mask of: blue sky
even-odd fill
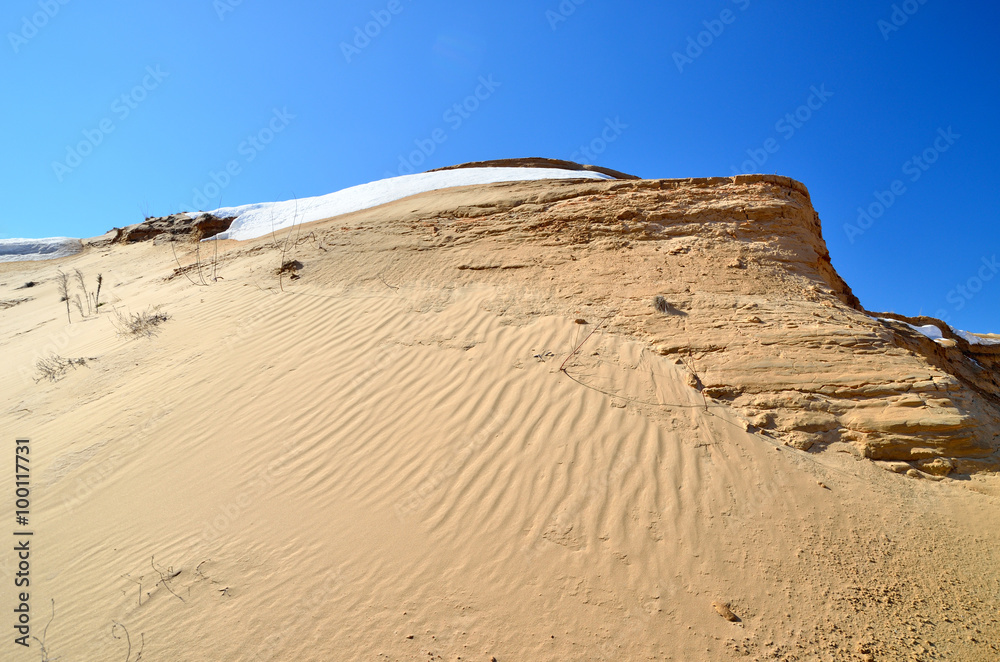
[[[1000,170],[998,4],[985,2],[928,0],[802,3],[723,0],[689,3],[509,0],[503,3],[429,3],[410,0],[365,0],[349,3],[182,0],[161,4],[78,0],[8,0],[0,11],[3,145],[0,237],[92,236],[152,214],[318,195],[403,172],[491,158],[542,156],[589,161],[649,178],[730,175],[736,172],[779,173],[808,185],[836,266],[869,309],[942,316],[961,329],[1000,331],[1000,230]]]

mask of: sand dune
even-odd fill
[[[52,599],[57,613],[46,634],[46,650],[64,660],[126,660],[122,625],[144,660],[794,660],[996,660],[1000,655],[1000,491],[995,473],[970,471],[941,480],[917,479],[883,470],[857,449],[886,435],[795,444],[803,430],[749,425],[746,401],[705,389],[714,375],[733,374],[733,357],[716,359],[698,312],[720,319],[713,288],[742,281],[731,297],[754,298],[753,287],[794,300],[816,282],[775,260],[750,273],[728,269],[729,255],[702,256],[696,242],[686,243],[685,283],[655,275],[663,257],[686,241],[673,225],[651,239],[602,235],[593,214],[559,228],[544,220],[553,208],[625,199],[621,182],[529,182],[436,191],[254,240],[200,245],[200,277],[193,244],[166,245],[97,245],[58,261],[0,265],[0,315],[0,348],[6,366],[0,424],[9,439],[29,437],[33,446],[32,634],[41,637]],[[55,283],[59,269],[105,278],[102,313],[68,320]],[[169,317],[146,337],[122,337],[110,310],[138,312],[156,306]],[[831,275],[813,302],[852,324],[863,317]],[[701,196],[708,185],[694,183],[655,193],[714,219]],[[87,360],[53,380],[40,379],[34,361],[50,354]],[[665,316],[653,307],[651,294],[689,288],[683,315]],[[772,185],[727,183],[771,209]],[[33,660],[40,654],[6,642],[3,659]],[[884,350],[892,370],[911,356]],[[4,490],[3,513],[14,512],[12,491]],[[10,615],[14,594],[8,587],[0,604]],[[738,621],[724,619],[713,604],[727,605]],[[648,273],[665,281],[645,290]],[[664,351],[671,342],[694,351]],[[770,305],[760,293],[757,316]],[[15,567],[9,550],[1,568]]]

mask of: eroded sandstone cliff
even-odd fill
[[[804,185],[780,176],[755,175],[710,179],[512,183],[475,187],[450,195],[445,206],[432,195],[337,219],[319,241],[351,249],[338,263],[338,269],[377,270],[381,280],[400,269],[463,285],[478,282],[524,286],[526,292],[548,287],[547,296],[497,301],[498,313],[516,316],[548,311],[587,316],[590,323],[638,337],[691,370],[691,383],[710,400],[735,407],[752,429],[805,451],[841,444],[895,471],[919,470],[925,477],[1000,468],[1000,385],[997,346],[971,345],[959,336],[935,342],[898,320],[866,312],[831,263],[818,218]],[[440,251],[453,255],[452,271],[440,274]],[[385,234],[393,235],[391,262],[384,262]],[[429,250],[437,254],[433,261],[420,258]]]

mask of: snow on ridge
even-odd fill
[[[928,325],[918,326],[904,322],[908,326],[912,329],[933,340],[939,340],[943,338],[943,331],[936,325]]]
[[[236,217],[229,230],[217,236],[221,239],[248,240],[299,224],[319,220],[370,208],[424,192],[453,187],[506,182],[554,179],[581,179],[610,180],[614,177],[591,171],[578,171],[546,168],[488,167],[484,168],[467,168],[402,176],[368,183],[321,196],[283,202],[261,203],[217,209],[211,213],[220,217]],[[0,239],[0,262],[29,261],[55,259],[79,253],[83,247],[79,238],[53,237],[37,239]],[[201,214],[189,213],[192,218]]]
[[[986,338],[975,334],[960,330],[954,330],[956,334],[964,339],[971,344],[976,345],[1000,345],[1000,338]]]
[[[229,230],[218,235],[218,239],[249,240],[297,225],[367,209],[421,193],[447,188],[505,182],[553,179],[585,179],[608,180],[613,178],[603,173],[545,168],[488,167],[484,168],[468,168],[401,176],[377,181],[345,189],[326,195],[282,202],[262,203],[223,208],[210,212],[217,217],[236,216]]]
[[[961,330],[955,329],[949,326],[949,329],[956,335],[964,339],[971,345],[982,345],[986,346],[995,345],[1000,345],[1000,339],[987,338]],[[944,334],[939,326],[932,324],[920,326],[914,325],[906,322],[902,322],[912,329],[934,341],[939,342],[944,340]],[[901,321],[890,318],[876,318],[882,321],[897,322]]]
[[[64,237],[50,237],[52,238],[28,239],[19,238],[9,239],[0,239],[0,262],[32,261],[54,259],[64,257],[78,253],[83,249],[81,239]]]

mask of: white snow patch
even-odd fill
[[[939,340],[943,338],[943,333],[939,327],[935,325],[928,325],[918,326],[903,322],[916,331],[933,340]]]
[[[8,239],[0,239],[0,262],[32,261],[54,259],[64,257],[78,253],[82,250],[82,243],[80,239],[64,237],[54,237],[38,239],[24,239],[20,238]]]
[[[971,344],[976,345],[1000,345],[1000,339],[996,338],[984,338],[968,332],[960,330],[953,330],[956,334],[964,339]]]
[[[881,321],[892,322],[900,322],[907,325],[914,330],[935,341],[943,341],[944,335],[940,327],[936,325],[928,325],[918,326],[890,318],[876,318]],[[972,345],[983,345],[987,346],[996,345],[1000,345],[1000,338],[986,338],[964,331],[949,327],[954,334],[962,338]]]
[[[554,179],[585,179],[606,180],[614,178],[601,173],[544,168],[491,167],[487,168],[467,168],[402,176],[368,183],[321,196],[281,202],[261,203],[219,209],[209,212],[218,217],[236,217],[228,231],[218,234],[219,239],[249,240],[298,224],[311,222],[367,209],[425,192],[454,187],[518,181]]]

